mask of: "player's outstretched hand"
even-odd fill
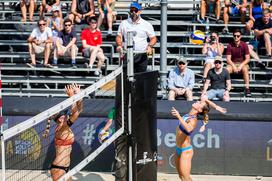
[[[219,106],[218,107],[217,105],[216,110],[222,113],[226,113],[227,111],[227,109],[225,108],[223,108]]]
[[[75,83],[73,85],[72,83],[73,89],[75,94],[79,93],[81,89],[80,90],[80,85],[79,85]]]
[[[65,91],[68,96],[70,97],[74,95],[74,90],[73,85],[66,85],[65,87]]]
[[[171,114],[176,117],[179,117],[180,115],[180,113],[173,107],[172,106]]]

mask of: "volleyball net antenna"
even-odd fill
[[[1,131],[1,164],[2,170],[0,174],[1,180],[6,181],[11,180],[18,181],[23,180],[27,181],[36,180],[51,180],[49,169],[51,164],[55,158],[55,149],[54,140],[56,124],[51,120],[51,127],[47,138],[42,137],[47,126],[47,120],[52,116],[60,112],[68,109],[75,103],[80,100],[83,100],[83,111],[75,122],[71,127],[75,138],[71,155],[76,155],[78,161],[76,161],[71,158],[70,170],[58,180],[66,180],[80,171],[87,165],[124,132],[124,123],[123,86],[123,69],[122,66],[103,78],[87,88],[81,87],[81,92],[57,104],[33,117],[24,117],[25,121],[21,120],[19,124],[15,124],[14,116],[9,121],[8,129]],[[107,121],[107,113],[102,116],[98,114],[104,111],[106,107],[110,109],[115,106],[115,102],[116,92],[116,83],[117,79],[121,84],[121,97],[117,97],[120,103],[121,114],[121,125],[112,125],[111,130],[111,136],[103,142],[99,143],[98,140],[98,135],[99,131]],[[107,98],[110,101],[98,101],[97,97]],[[98,113],[95,117],[88,115],[89,111]]]

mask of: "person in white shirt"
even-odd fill
[[[53,68],[51,67],[53,66],[48,63],[51,49],[52,47],[52,32],[50,28],[46,26],[46,22],[44,19],[40,19],[37,24],[38,26],[37,28],[33,29],[33,30],[27,41],[28,41],[29,52],[31,59],[31,64],[26,64],[31,67],[33,67],[32,68],[36,66],[36,62],[35,55],[44,53],[44,66],[46,67]]]
[[[145,72],[147,68],[148,60],[148,55],[152,54],[152,49],[155,44],[156,44],[157,40],[154,30],[153,26],[148,22],[140,17],[141,11],[142,13],[142,9],[141,5],[136,2],[132,2],[130,6],[130,16],[127,20],[123,20],[120,25],[118,31],[116,39],[117,48],[117,52],[121,53],[123,49],[125,46],[124,45],[127,41],[127,32],[130,31],[134,31],[135,33],[134,37],[133,38],[134,45],[133,49],[134,53],[134,71],[137,72]],[[149,40],[151,41],[147,42],[147,38],[151,39]]]

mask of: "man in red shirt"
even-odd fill
[[[233,37],[234,41],[228,44],[227,49],[226,55],[227,63],[227,70],[228,70],[230,74],[235,73],[235,74],[242,73],[245,85],[245,95],[248,97],[252,96],[251,95],[249,88],[249,68],[248,64],[250,60],[250,56],[248,46],[245,42],[241,41],[241,31],[238,29],[233,32]]]
[[[103,72],[101,71],[101,67],[103,64],[105,59],[102,48],[100,47],[102,44],[102,35],[100,31],[98,30],[97,29],[97,21],[96,17],[89,17],[88,20],[89,27],[83,30],[81,34],[81,38],[83,47],[83,56],[86,57],[90,58],[89,60],[89,64],[86,66],[92,69],[92,67],[96,58],[98,58],[97,70],[95,71],[95,75],[99,76]]]

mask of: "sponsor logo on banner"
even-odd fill
[[[18,155],[23,156],[29,159],[29,161],[33,161],[38,159],[40,155],[41,151],[41,143],[40,138],[35,129],[31,128],[23,132],[15,139],[13,143],[10,141],[7,142],[7,153],[10,154],[14,154]]]
[[[214,148],[219,149],[220,147],[220,136],[217,134],[213,133],[212,129],[208,128],[207,131],[202,134],[203,133],[197,133],[192,136],[191,137],[191,143],[194,147],[199,148]],[[158,146],[161,146],[163,143],[166,147],[171,148],[172,148],[176,146],[175,140],[176,142],[176,137],[175,133],[166,133],[163,137],[162,132],[160,129],[157,129],[157,134]]]
[[[95,138],[96,129],[94,124],[87,124],[84,130],[83,131],[83,135],[82,137],[84,146],[85,145],[91,145],[93,141]]]

